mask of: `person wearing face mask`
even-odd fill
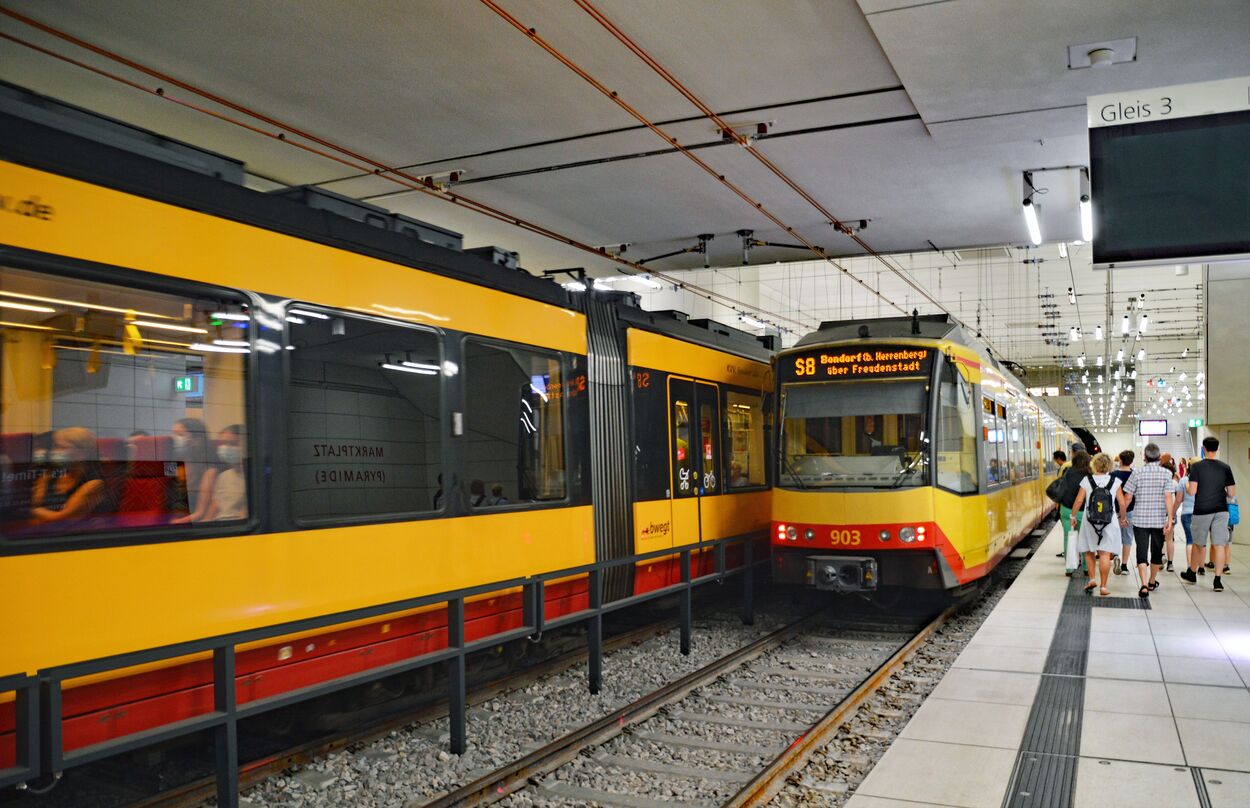
[[[212,503],[210,507],[210,519],[216,521],[244,520],[248,514],[247,504],[246,477],[244,463],[245,453],[241,426],[236,424],[225,427],[219,434],[217,452],[224,469],[218,473],[212,491]]]
[[[95,434],[83,427],[71,427],[54,432],[52,446],[48,454],[49,470],[36,481],[32,497],[31,519],[36,525],[71,521],[88,517],[98,509],[105,496],[105,486],[93,458],[97,449]]]
[[[170,521],[174,524],[185,524],[206,521],[212,504],[214,486],[218,474],[204,424],[199,418],[188,417],[178,420],[173,426],[171,432],[174,456],[177,463],[177,484],[174,488],[172,511],[182,514]]]

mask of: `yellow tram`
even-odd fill
[[[773,576],[780,582],[842,592],[871,590],[889,586],[957,591],[982,579],[1053,507],[1043,492],[1054,471],[1052,450],[1066,446],[1076,436],[979,344],[945,315],[827,323],[775,358],[778,410],[778,468],[772,503]]]

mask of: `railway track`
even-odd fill
[[[614,808],[657,808],[661,806],[761,805],[778,792],[789,776],[880,686],[946,617],[948,612],[903,628],[896,624],[866,625],[862,618],[849,623],[829,619],[825,613],[804,617],[506,765],[425,804],[430,808],[477,805],[503,800],[511,804],[597,804]]]

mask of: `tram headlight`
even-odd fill
[[[813,541],[815,537],[815,530],[809,528],[804,531],[804,536],[805,540],[809,541]]]
[[[787,538],[791,541],[796,541],[798,536],[798,532],[796,526],[791,525],[786,528],[786,532]]]
[[[892,537],[892,532],[888,529],[884,529],[880,531],[879,536],[880,541],[885,542],[889,541]]]
[[[899,536],[900,540],[905,543],[910,543],[914,541],[916,537],[916,529],[910,526],[906,526],[899,529]]]

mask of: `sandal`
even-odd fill
[[[1101,587],[1099,593],[1101,597],[1106,597],[1110,594],[1109,590],[1105,587]]]
[[[1090,581],[1084,588],[1084,592],[1090,592],[1099,585],[1094,581]]]
[[[1147,598],[1149,595],[1149,589],[1146,585],[1142,585],[1139,590],[1139,598]]]
[[[1159,588],[1161,582],[1155,581],[1148,584],[1149,591],[1153,591]]]

